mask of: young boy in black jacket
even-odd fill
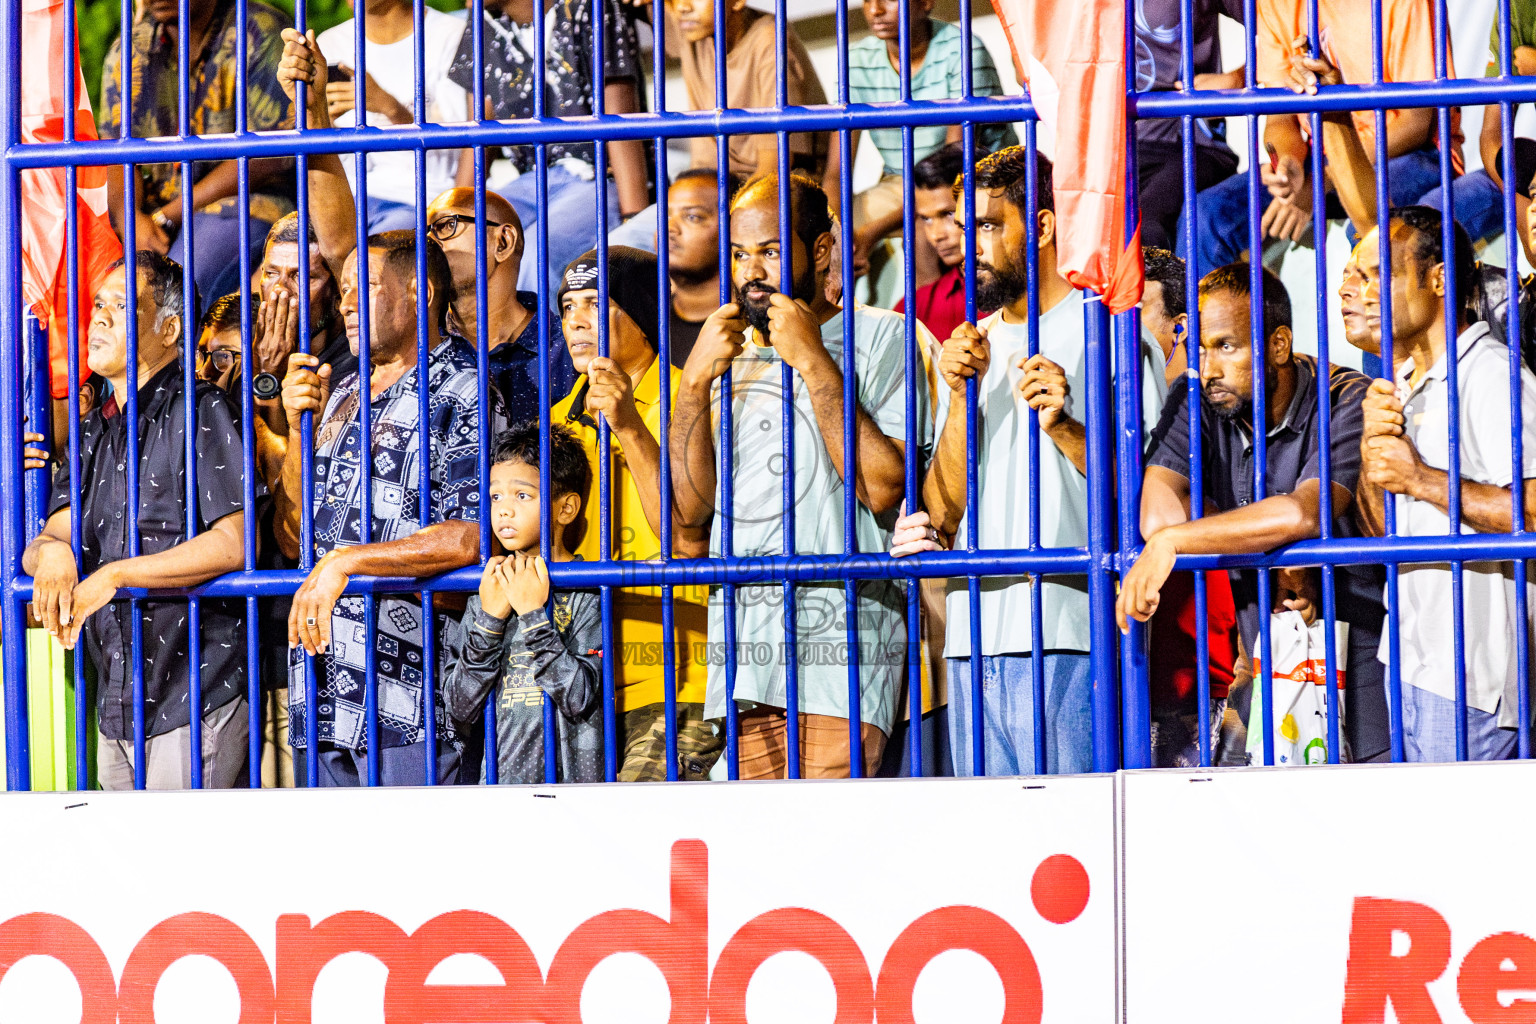
[[[555,709],[557,779],[566,782],[590,782],[603,780],[601,693],[602,642],[600,600],[595,591],[556,591],[551,601],[548,568],[540,555],[539,422],[531,421],[501,433],[494,443],[489,484],[492,531],[507,554],[488,559],[478,593],[470,599],[464,615],[462,645],[450,667],[444,689],[447,708],[461,728],[478,722],[493,689],[499,783],[540,783],[546,781],[544,696],[548,695]],[[551,555],[554,560],[570,559],[563,534],[578,516],[590,482],[590,468],[580,442],[561,424],[551,425]]]

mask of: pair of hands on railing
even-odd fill
[[[488,616],[504,621],[514,612],[520,616],[545,606],[551,589],[547,565],[540,555],[521,552],[514,552],[504,556],[493,556],[486,562],[478,592],[482,609]]]

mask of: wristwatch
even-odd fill
[[[176,234],[176,227],[164,213],[163,211],[157,209],[151,213],[151,220],[164,232],[169,236]]]
[[[262,400],[269,400],[277,397],[282,389],[279,379],[271,373],[263,372],[256,375],[252,382],[252,387],[255,397]]]

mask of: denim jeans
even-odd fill
[[[608,237],[610,245],[623,245],[653,253],[658,252],[656,212],[656,205],[652,204],[618,227],[610,231]]]
[[[367,227],[370,235],[377,234],[393,230],[416,230],[416,209],[414,205],[376,198],[370,196],[367,201]]]
[[[982,669],[984,771],[987,776],[1035,775],[1035,711],[1031,654],[983,656]],[[1089,655],[1076,653],[1048,653],[1044,655],[1046,770],[1048,774],[1071,774],[1089,772],[1093,766],[1092,682]],[[971,671],[969,658],[949,658],[948,663],[950,736],[956,777],[975,775],[971,728]]]
[[[548,167],[547,180],[548,296],[552,305],[566,266],[572,261],[595,247],[597,236],[597,182],[585,180],[561,165]],[[515,207],[523,224],[526,241],[518,285],[519,290],[534,292],[538,287],[537,248],[537,174],[529,171],[497,191]],[[608,225],[617,227],[620,221],[617,185],[607,182]]]
[[[192,273],[204,308],[223,295],[239,290],[240,218],[236,203],[226,203],[219,212],[195,212],[190,225],[193,241],[194,264]],[[250,223],[251,265],[253,269],[259,265],[263,256],[266,238],[271,226],[269,222],[252,217]],[[187,231],[185,227],[170,246],[168,256],[185,268]]]
[[[1404,682],[1402,688],[1404,759],[1411,762],[1452,762],[1456,760],[1456,702]],[[1512,759],[1517,755],[1518,733],[1516,729],[1498,727],[1499,712],[1489,713],[1467,706],[1467,757],[1475,761]]]
[[[1466,230],[1474,243],[1490,240],[1504,232],[1502,192],[1485,170],[1480,169],[1454,179],[1451,185],[1454,217]],[[1420,199],[1420,204],[1444,211],[1444,189],[1438,185]]]
[[[1236,261],[1249,246],[1248,171],[1233,176],[1197,195],[1195,248],[1199,275],[1203,277],[1212,270]],[[1439,158],[1437,148],[1432,144],[1390,160],[1388,166],[1390,199],[1393,206],[1412,205],[1439,183]],[[1268,192],[1260,188],[1261,201],[1267,207]],[[1184,241],[1181,236],[1179,253],[1183,252]]]

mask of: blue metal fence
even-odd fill
[[[855,490],[843,488],[844,549],[804,553],[796,545],[794,369],[782,365],[783,553],[738,559],[733,544],[733,419],[729,371],[719,384],[720,556],[674,558],[672,505],[663,500],[660,559],[641,562],[613,560],[610,460],[599,459],[602,560],[551,564],[555,585],[600,588],[603,613],[603,729],[606,778],[616,778],[619,755],[613,621],[616,589],[661,586],[664,632],[672,633],[676,586],[718,585],[724,605],[725,761],[736,778],[739,728],[734,691],[738,587],[776,584],[784,597],[789,776],[798,775],[797,586],[841,580],[847,615],[850,768],[861,773],[859,583],[868,579],[905,581],[909,770],[930,775],[916,723],[921,714],[919,579],[949,576],[967,581],[972,652],[981,651],[980,583],[987,577],[1028,574],[1037,596],[1045,576],[1086,576],[1090,609],[1094,769],[1152,766],[1146,637],[1140,625],[1121,638],[1114,627],[1115,583],[1139,553],[1142,446],[1137,313],[1112,317],[1096,300],[1086,304],[1088,545],[1080,549],[1040,545],[1039,429],[1031,410],[1028,448],[1016,454],[1030,466],[1029,545],[1014,551],[980,546],[976,381],[966,387],[968,530],[953,550],[900,559],[857,548]],[[878,106],[850,103],[847,5],[837,11],[838,82],[833,103],[792,108],[784,74],[773,111],[666,109],[665,18],[655,17],[652,111],[618,114],[603,111],[604,3],[593,5],[593,116],[547,118],[543,89],[534,90],[534,118],[510,123],[485,119],[483,10],[476,0],[468,18],[476,65],[472,124],[428,124],[423,43],[424,4],[416,2],[414,125],[308,129],[301,84],[294,131],[249,132],[245,97],[246,33],[240,32],[234,132],[213,136],[189,132],[188,33],[180,34],[179,138],[132,138],[131,89],[124,88],[120,138],[23,146],[20,140],[20,4],[5,3],[0,28],[7,68],[0,87],[0,222],[11,239],[20,238],[20,173],[31,168],[65,167],[71,195],[78,166],[121,165],[126,196],[133,197],[137,163],[179,162],[189,265],[193,246],[193,161],[238,160],[238,201],[249,208],[252,159],[295,157],[300,240],[309,237],[308,162],[324,153],[354,155],[359,279],[367,283],[366,155],[411,151],[417,172],[416,233],[427,238],[426,154],[432,149],[468,147],[474,156],[476,222],[485,224],[487,149],[533,145],[541,215],[527,228],[538,265],[548,263],[547,146],[556,142],[642,140],[655,144],[659,295],[668,295],[667,142],[701,135],[718,140],[721,303],[730,301],[726,174],[728,136],[774,132],[778,141],[781,238],[790,239],[790,132],[832,132],[841,158],[839,225],[845,310],[854,292],[851,132],[900,127],[905,164],[903,229],[913,238],[913,130],[961,124],[966,158],[961,199],[969,253],[975,253],[974,151],[977,124],[1024,121],[1031,158],[1037,146],[1033,107],[1026,96],[976,97],[971,79],[971,1],[961,0],[963,97],[946,100],[912,99],[908,0],[902,0],[902,101]],[[1378,209],[1388,208],[1386,110],[1434,107],[1442,139],[1449,139],[1451,107],[1492,102],[1502,110],[1510,339],[1519,335],[1512,105],[1536,100],[1536,81],[1512,75],[1509,0],[1499,0],[1503,75],[1459,81],[1447,76],[1446,0],[1434,0],[1437,78],[1417,83],[1384,82],[1379,0],[1374,24],[1375,82],[1325,88],[1313,97],[1257,87],[1254,31],[1248,31],[1246,87],[1228,91],[1131,93],[1128,182],[1134,195],[1136,118],[1178,118],[1183,126],[1183,234],[1191,267],[1196,226],[1195,119],[1246,118],[1249,168],[1259,167],[1259,117],[1305,113],[1317,141],[1326,111],[1375,110]],[[0,248],[0,397],[0,574],[8,788],[29,789],[25,615],[33,584],[21,569],[22,551],[38,526],[38,473],[20,487],[25,383],[37,394],[45,341],[23,329],[19,243]],[[1329,467],[1323,459],[1321,537],[1266,554],[1182,556],[1180,570],[1320,566],[1325,618],[1334,621],[1336,567],[1370,562],[1387,566],[1390,603],[1401,564],[1452,558],[1459,646],[1462,565],[1469,561],[1512,559],[1517,587],[1519,672],[1528,679],[1524,559],[1536,556],[1536,539],[1525,530],[1523,490],[1512,487],[1513,533],[1460,535],[1459,485],[1452,488],[1451,537],[1397,537],[1392,502],[1387,502],[1388,537],[1371,539],[1333,537]],[[294,592],[314,565],[314,517],[303,514],[300,570],[257,570],[255,412],[248,374],[240,399],[244,427],[244,568],[186,591],[192,634],[198,636],[201,599],[241,597],[246,611],[250,777],[259,786],[262,731],[259,650],[287,638],[260,635],[257,599]],[[925,387],[914,302],[907,304],[905,496],[908,509],[919,507],[924,474],[917,389]],[[551,393],[548,274],[539,274],[539,403],[545,428],[540,470],[542,554],[550,556],[549,408],[562,396]],[[346,593],[364,598],[371,626],[382,594],[474,592],[479,565],[426,580],[354,576]],[[843,464],[849,477],[857,466],[854,318],[843,317]],[[138,422],[135,218],[126,215],[129,372],[124,413]],[[475,249],[478,366],[483,410],[490,409],[485,234]],[[1196,341],[1190,341],[1191,516],[1201,516],[1203,504]],[[962,753],[977,775],[985,773],[981,658],[972,657],[968,679],[974,749]],[[318,779],[318,679],[313,657],[304,660],[307,779]],[[676,650],[664,647],[667,778],[677,778]],[[80,554],[80,430],[73,414],[60,461],[72,478],[71,525],[77,560]],[[377,690],[371,643],[367,649],[367,783],[379,782]],[[492,550],[488,501],[490,417],[480,416],[481,559]],[[139,786],[145,771],[143,661],[134,659],[134,755]],[[186,501],[190,519],[198,503],[195,403],[186,402]],[[1315,238],[1327,237],[1322,145],[1314,142],[1310,158]],[[1519,345],[1510,346],[1513,464],[1522,466]],[[607,154],[596,145],[598,263],[607,249]],[[90,744],[87,687],[77,658],[76,758],[84,766]],[[1401,687],[1395,656],[1389,674],[1393,759],[1403,759]],[[302,421],[305,511],[314,510],[314,426],[308,413]],[[1032,356],[1037,350],[1039,268],[1034,245],[1026,246]],[[364,109],[366,11],[358,5],[355,26],[357,109]],[[1196,628],[1197,707],[1205,708],[1211,691],[1205,630]],[[1263,365],[1261,268],[1253,261],[1253,360]],[[1249,251],[1262,252],[1260,180],[1250,175]],[[424,287],[417,292],[417,366],[428,366],[429,309]],[[241,309],[251,309],[250,225],[241,219]],[[717,96],[726,77],[725,5],[718,3],[715,27]],[[79,233],[73,204],[64,225],[70,281],[77,281]],[[421,387],[420,477],[430,489],[427,388]],[[1458,754],[1467,756],[1465,665],[1457,672]],[[1455,358],[1451,360],[1451,477],[1459,481]],[[1266,494],[1265,431],[1254,432],[1255,499]],[[368,287],[359,287],[360,365],[369,366]],[[434,657],[424,657],[426,734],[434,735]],[[1323,375],[1330,363],[1327,303],[1319,302],[1316,328]],[[496,782],[494,695],[486,712],[487,778]],[[546,779],[556,780],[553,710],[546,695]],[[1339,695],[1328,687],[1330,758],[1338,757]],[[1197,275],[1188,277],[1189,339],[1200,338]],[[1530,757],[1528,687],[1521,687],[1519,754]],[[362,459],[362,540],[371,528],[369,459]],[[164,592],[132,587],[135,648],[143,650],[139,602]],[[778,66],[786,67],[786,2],[776,0]],[[128,490],[139,493],[138,438],[129,430]],[[544,67],[545,5],[534,4],[536,63]],[[1045,716],[1036,712],[1035,771],[1046,769]],[[674,454],[665,428],[659,436],[661,479],[669,482]],[[65,74],[65,137],[73,137],[74,75]],[[974,258],[967,260],[966,315],[976,322]],[[1182,82],[1195,81],[1193,40],[1184,33]],[[1382,318],[1391,324],[1390,262],[1383,258]],[[1044,649],[1040,602],[1027,624],[1035,652]],[[298,303],[299,340],[307,353],[311,334],[308,303]],[[71,409],[78,409],[78,346],[70,344]],[[372,437],[370,389],[360,388],[362,436]],[[1036,710],[1044,706],[1045,678],[1036,657],[1032,682]],[[1196,573],[1196,621],[1207,620],[1204,574]],[[250,315],[241,328],[242,364],[253,366]],[[670,366],[668,316],[660,317],[659,360]],[[183,388],[193,389],[191,341],[183,341]],[[1328,452],[1328,388],[1321,388],[1322,451]],[[1325,246],[1316,246],[1318,288],[1329,281]],[[129,501],[129,538],[138,552],[138,502]],[[191,706],[198,709],[203,681],[193,657]],[[416,280],[427,280],[427,249],[417,243]],[[135,5],[122,0],[122,34],[129,39]],[[1127,49],[1133,58],[1134,4],[1127,2]],[[1308,13],[1312,48],[1318,48],[1317,0]],[[434,746],[429,740],[425,784],[437,779]],[[1264,374],[1255,374],[1254,407],[1264,408]],[[671,395],[660,387],[661,420],[671,422]],[[1269,573],[1259,573],[1260,606],[1270,602]],[[608,355],[608,321],[599,317],[599,352]],[[1441,181],[1452,178],[1449,148],[1441,147]],[[1195,0],[1182,0],[1184,25],[1195,25]],[[308,261],[301,258],[299,295],[309,294]],[[193,713],[191,750],[200,750],[201,718]],[[1395,615],[1386,627],[1394,653],[1401,641]],[[599,308],[607,308],[607,269],[599,275]],[[195,309],[194,280],[187,273],[183,302]],[[780,288],[792,294],[793,273],[784,260]],[[1391,331],[1383,330],[1383,364],[1391,367]],[[425,614],[426,650],[434,647],[433,615]],[[917,280],[909,257],[904,288],[912,296]],[[1210,736],[1198,741],[1202,763],[1211,763]],[[200,758],[192,756],[192,785],[203,784]],[[30,404],[33,423],[46,416],[45,400]],[[600,421],[599,451],[609,450],[608,424]],[[189,0],[179,0],[181,25],[191,24]],[[1258,0],[1246,0],[1247,22],[1255,26]],[[1268,698],[1271,658],[1257,685]],[[236,20],[245,25],[247,0],[235,0]],[[422,494],[421,525],[430,523],[430,501]],[[1261,616],[1261,650],[1269,646],[1267,616]],[[66,3],[66,36],[73,33],[73,3]],[[1329,675],[1339,656],[1329,631]],[[1264,699],[1266,739],[1274,701]],[[71,301],[70,335],[81,330]]]

